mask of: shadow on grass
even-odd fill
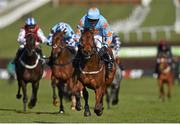
[[[25,112],[21,110],[13,109],[0,108],[0,111],[4,111],[8,112],[8,111],[17,113],[22,114],[33,114],[31,113],[38,114],[61,114],[58,112],[35,112],[27,111]]]

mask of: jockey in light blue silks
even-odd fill
[[[65,37],[64,38],[66,42],[68,45],[69,46],[73,48],[74,48],[75,51],[77,51],[76,42],[75,43],[76,36],[73,30],[70,26],[71,25],[66,24],[68,23],[61,22],[52,27],[51,32],[48,37],[49,46],[50,45],[52,45],[52,38],[55,33],[59,31],[65,31],[66,33],[65,32]]]
[[[107,51],[107,47],[109,46],[112,41],[112,35],[113,33],[107,21],[100,13],[98,9],[99,8],[90,8],[86,14],[81,18],[80,23],[77,27],[77,30],[76,35],[77,33],[77,37],[79,40],[81,36],[81,32],[85,29],[90,29],[94,32],[95,36],[94,37],[96,46],[100,56],[102,57],[105,56],[105,57],[108,61],[108,69],[111,70],[113,65],[113,57],[111,57]]]

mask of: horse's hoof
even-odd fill
[[[82,106],[80,105],[76,105],[76,109],[77,111],[81,111],[82,110]]]
[[[95,112],[97,116],[101,116],[103,112],[102,110],[95,109],[94,112]]]
[[[117,105],[118,104],[118,100],[113,100],[112,103],[112,105]]]
[[[19,99],[23,96],[21,94],[17,94],[16,97],[18,99]]]
[[[84,116],[87,117],[91,116],[91,112],[89,110],[84,112]]]
[[[31,109],[34,107],[35,107],[36,103],[36,101],[30,101],[28,105],[28,108]]]
[[[58,106],[59,102],[55,100],[54,99],[53,104],[55,107],[59,106],[59,104]]]
[[[64,110],[60,110],[59,112],[60,114],[64,114]]]
[[[71,110],[75,110],[76,108],[77,107],[71,106]]]

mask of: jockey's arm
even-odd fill
[[[37,34],[40,39],[42,43],[47,44],[48,42],[47,38],[46,37],[41,29],[40,28],[37,32]]]
[[[21,28],[19,33],[18,38],[17,40],[20,45],[20,47],[23,47],[25,42],[25,29]]]
[[[101,15],[99,20],[100,22],[100,27],[103,29],[102,32],[103,30],[102,34],[104,38],[102,39],[104,39],[103,46],[107,47],[110,46],[111,42],[112,42],[113,34],[113,33],[106,19],[102,16]]]
[[[84,29],[84,26],[85,16],[83,16],[80,21],[81,22],[77,25],[76,34],[76,39],[75,37],[77,43],[78,41],[79,43],[80,36],[81,38],[81,33]]]
[[[106,22],[108,21],[104,22],[103,26],[104,28],[103,33],[105,37],[105,41],[104,44],[106,47],[110,45],[112,41],[112,34],[113,34],[111,29],[108,23]]]
[[[66,42],[67,42],[69,46],[75,47],[76,45],[75,39],[75,35],[74,31],[70,28],[68,28],[65,36],[66,40]]]
[[[54,34],[59,26],[60,23],[57,24],[51,28],[51,32],[49,34],[47,38],[47,43],[45,44],[50,45],[52,45],[52,38]]]

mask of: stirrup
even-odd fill
[[[44,58],[40,58],[40,62],[41,61],[43,65],[44,63],[45,65],[46,61]]]
[[[112,63],[108,63],[107,67],[109,71],[110,70],[111,71],[113,67],[113,64]]]

